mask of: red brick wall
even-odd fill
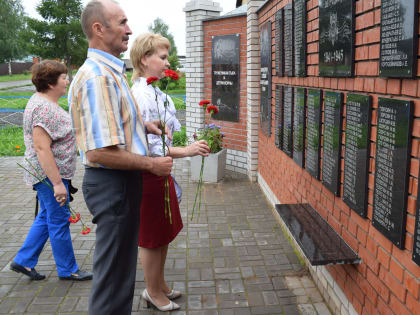
[[[356,0],[355,76],[351,78],[318,78],[318,41],[319,35],[318,0],[307,0],[307,77],[301,78],[275,77],[275,38],[274,23],[272,34],[273,82],[272,91],[275,91],[275,84],[282,84],[315,88],[345,92],[365,93],[372,96],[373,102],[369,180],[368,216],[365,220],[345,204],[340,197],[336,197],[323,186],[321,182],[312,177],[275,146],[274,134],[268,138],[259,130],[259,158],[258,171],[281,203],[292,203],[309,202],[330,224],[362,258],[361,265],[337,265],[327,268],[356,310],[361,314],[420,314],[420,267],[412,261],[412,255],[415,215],[418,186],[420,130],[420,66],[418,67],[416,79],[393,79],[379,78],[380,7],[381,0]],[[394,97],[400,99],[411,99],[414,103],[414,119],[412,135],[412,144],[406,227],[405,249],[401,250],[394,245],[377,230],[372,225],[376,127],[376,116],[378,97]],[[269,2],[258,12],[260,26],[267,20],[275,21],[274,13],[292,0],[274,0]],[[272,93],[272,117],[274,117],[275,93]],[[341,168],[341,183],[343,180],[344,164],[342,159]]]
[[[203,23],[204,27],[204,68],[205,75],[204,88],[205,99],[211,100],[212,96],[212,75],[211,71],[212,59],[212,36],[216,36],[234,34],[240,33],[240,93],[239,116],[239,122],[233,122],[214,120],[214,123],[222,127],[221,131],[225,134],[224,143],[224,147],[234,150],[243,151],[247,151],[247,125],[246,121],[247,111],[247,101],[246,76],[247,72],[246,63],[247,28],[246,23],[246,16],[240,16],[238,17],[224,18],[211,21],[206,21]]]

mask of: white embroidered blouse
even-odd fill
[[[144,121],[165,120],[168,127],[172,134],[176,131],[181,130],[181,125],[175,115],[177,113],[172,99],[163,92],[157,87],[154,88],[152,85],[147,85],[146,78],[140,77],[135,80],[132,87],[132,92],[139,106],[142,117]],[[161,137],[153,134],[148,134],[149,150],[152,156],[163,156],[162,140]],[[166,116],[165,111],[164,102],[167,97],[169,103],[166,110]],[[166,142],[168,146],[172,146],[172,141],[166,138]],[[156,93],[157,95],[157,104],[156,104]]]

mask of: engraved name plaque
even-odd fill
[[[306,15],[306,0],[294,0],[294,41],[295,63],[295,76],[300,77],[306,77]]]
[[[343,97],[342,93],[326,91],[324,98],[324,123],[323,146],[322,175],[322,183],[333,193],[337,196],[339,195],[340,177],[340,156],[341,140],[342,118],[342,109]]]
[[[305,101],[305,88],[295,88],[294,105],[294,113],[293,136],[293,159],[299,166],[303,168],[304,164],[304,157],[305,135],[306,114]]]
[[[267,21],[266,23],[262,25],[260,33],[261,64],[260,94],[261,108],[260,106],[261,118],[261,126],[262,130],[265,135],[270,136],[271,132],[271,99],[272,63],[271,56],[272,52],[271,47],[272,42],[271,37],[272,28],[271,21]]]
[[[276,85],[275,92],[275,144],[278,148],[282,148],[283,138],[283,86],[279,85]]]
[[[307,120],[306,139],[305,162],[305,167],[308,172],[315,178],[319,180],[320,176],[320,165],[321,143],[321,105],[322,91],[309,89],[307,95]]]
[[[412,102],[410,101],[385,98],[379,98],[377,116],[377,124],[375,173],[375,177],[372,224],[377,229],[396,245],[400,248],[404,248],[406,212],[409,171],[409,159],[411,143],[410,139],[412,122]]]
[[[368,171],[370,147],[371,105],[371,97],[366,95],[348,94],[346,104],[346,117],[345,140],[344,172],[343,195],[343,201],[361,216],[366,217],[367,208],[368,186]]]
[[[414,77],[417,69],[418,24],[418,0],[382,0],[381,5],[381,33],[379,74],[383,77]]]
[[[291,2],[284,7],[284,75],[290,77],[294,76],[294,48],[293,33],[294,35],[293,28],[293,2]]]
[[[281,9],[276,12],[275,19],[275,52],[276,56],[275,63],[276,74],[279,78],[284,76],[284,24],[283,9]]]
[[[284,152],[291,157],[293,156],[293,98],[293,87],[289,86],[283,86],[283,105],[284,109],[283,116],[283,143],[282,147]]]

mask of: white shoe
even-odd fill
[[[180,291],[172,290],[170,290],[172,291],[168,294],[165,295],[169,298],[167,299],[173,300],[178,298],[182,296],[182,293]]]
[[[147,302],[147,308],[149,308],[151,304],[161,311],[170,311],[179,309],[180,307],[179,305],[171,301],[170,302],[168,305],[162,306],[160,307],[156,305],[150,297],[147,291],[147,289],[145,289],[142,294],[142,298]]]

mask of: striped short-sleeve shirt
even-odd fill
[[[72,123],[83,164],[92,167],[100,167],[102,166],[88,161],[86,151],[117,145],[130,152],[141,155],[148,155],[147,139],[143,122],[137,103],[130,90],[125,74],[125,65],[123,61],[103,51],[89,48],[88,53],[88,58],[78,71],[72,83],[68,94],[69,108],[71,115]]]

